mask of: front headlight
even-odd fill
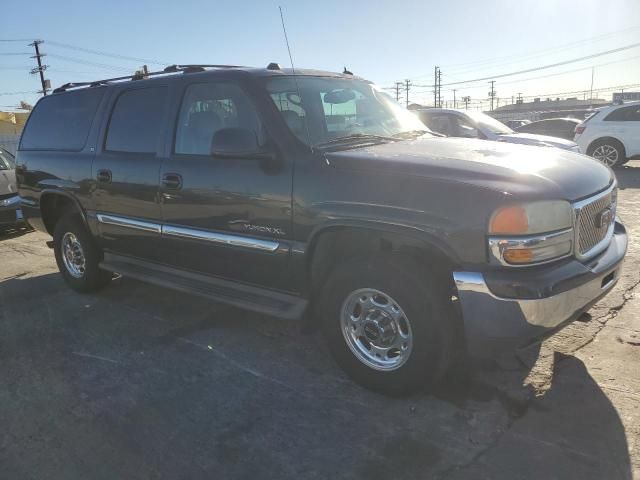
[[[0,201],[0,206],[11,206],[20,203],[20,198],[18,194],[14,196]]]
[[[505,265],[527,265],[545,262],[561,258],[571,254],[573,247],[573,212],[570,204],[565,201],[541,201],[524,204],[511,205],[499,208],[491,217],[488,230],[489,236],[489,248],[493,262]]]

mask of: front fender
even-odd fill
[[[459,258],[456,253],[438,233],[435,229],[429,229],[415,225],[379,220],[367,220],[342,218],[330,220],[318,225],[312,230],[305,252],[307,256],[312,254],[314,248],[319,238],[324,234],[330,231],[341,229],[349,228],[361,230],[367,230],[401,236],[429,246],[437,250],[453,264],[459,264]]]

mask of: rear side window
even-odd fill
[[[21,139],[20,150],[47,150],[80,151],[85,145],[97,108],[105,90],[97,88],[90,88],[74,92],[50,95],[40,100],[31,115]]]
[[[105,143],[105,150],[119,152],[142,153],[152,153],[156,152],[157,141],[161,131],[167,95],[167,89],[163,87],[155,87],[124,91],[118,98],[112,112]]]
[[[607,121],[640,121],[640,105],[635,105],[633,106],[625,107],[615,110],[608,115],[604,120]]]

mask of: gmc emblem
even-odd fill
[[[613,212],[611,207],[607,207],[607,208],[598,213],[595,218],[595,226],[598,228],[608,228],[613,221]]]

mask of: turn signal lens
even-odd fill
[[[511,235],[526,234],[529,230],[528,216],[526,210],[521,206],[512,206],[499,209],[493,216],[490,224],[489,233],[494,234],[507,234]]]
[[[504,251],[503,256],[506,261],[512,264],[520,264],[531,263],[534,259],[534,253],[532,249],[526,248],[520,249],[509,249]]]

